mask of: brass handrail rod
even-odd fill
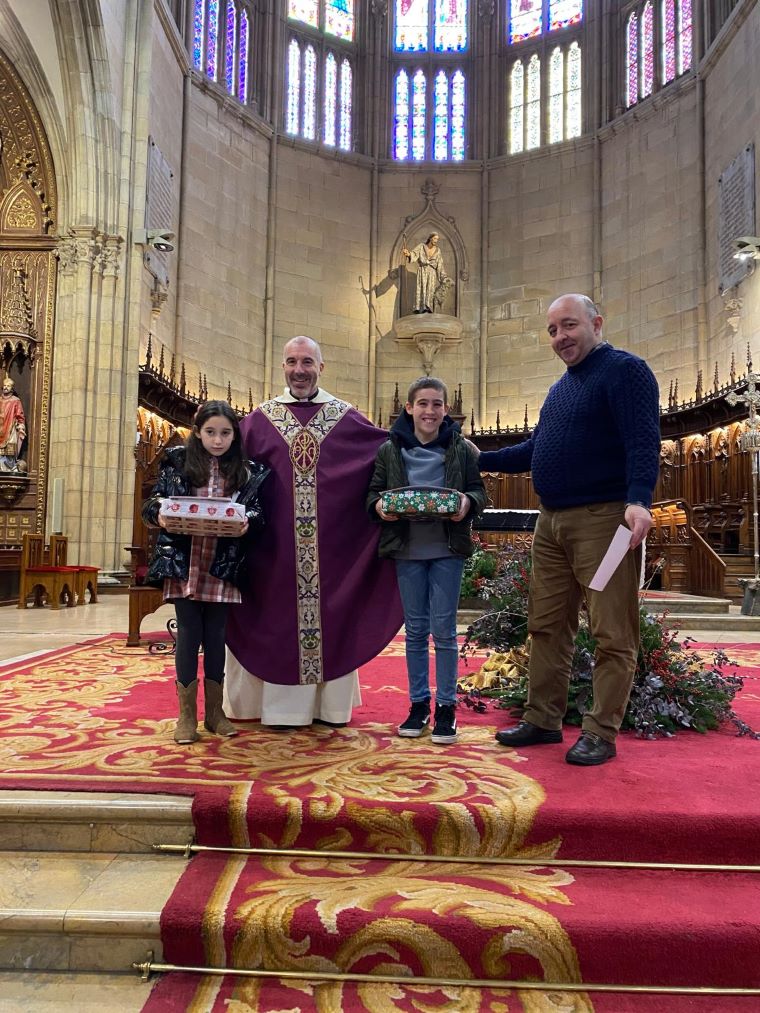
[[[574,868],[611,868],[678,871],[732,872],[760,873],[760,865],[742,865],[695,863],[668,863],[548,858],[531,858],[484,856],[452,856],[413,854],[384,854],[365,852],[301,849],[288,849],[170,844],[152,844],[153,850],[160,852],[175,853],[182,852],[187,858],[192,853],[218,853],[241,854],[263,857],[296,858],[318,858],[360,860],[399,861],[458,864]]]
[[[308,970],[247,969],[192,966],[153,962],[153,953],[149,952],[146,962],[133,962],[131,966],[146,981],[152,972],[173,972],[194,973],[219,976],[225,975],[256,978],[272,978],[313,982],[352,982],[364,984],[394,984],[442,987],[469,987],[499,989],[544,991],[645,993],[683,995],[760,996],[760,988],[726,988],[706,986],[648,986],[593,983],[576,983],[482,979],[432,978],[433,977],[342,972],[320,972]]]

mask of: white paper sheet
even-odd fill
[[[617,529],[607,551],[589,585],[590,590],[603,591],[629,549],[633,532],[625,525],[620,525]]]

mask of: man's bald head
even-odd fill
[[[306,399],[316,392],[320,375],[324,367],[320,346],[317,342],[306,336],[301,335],[290,339],[285,345],[283,351],[283,367],[286,383],[292,395],[299,399]]]
[[[573,293],[561,296],[552,302],[547,312],[547,329],[550,336],[553,350],[568,367],[578,365],[602,340],[602,329],[603,319],[593,301],[585,295]]]

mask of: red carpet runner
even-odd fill
[[[182,750],[171,741],[175,703],[167,659],[125,649],[115,637],[2,669],[0,673],[1,786],[193,793],[199,842],[457,856],[522,856],[536,861],[528,867],[402,861],[249,859],[205,854],[193,859],[162,916],[164,958],[176,964],[389,972],[451,978],[522,978],[549,981],[760,987],[760,876],[751,874],[552,868],[539,864],[548,857],[759,864],[760,860],[760,743],[723,732],[648,743],[623,735],[616,760],[595,771],[565,765],[564,751],[577,732],[566,729],[566,744],[512,752],[493,743],[493,727],[506,722],[501,714],[460,712],[460,742],[444,748],[394,735],[407,706],[400,641],[361,673],[365,703],[348,729],[313,728],[283,735],[249,725],[236,740],[208,737]],[[171,975],[158,982],[145,1013],[173,1010],[255,1011],[528,1010],[666,1011],[757,1010],[758,998],[654,997],[418,987],[290,984]],[[748,678],[736,709],[755,727],[760,726],[759,650],[728,646]]]

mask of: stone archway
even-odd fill
[[[0,468],[0,550],[18,548],[24,531],[43,532],[46,509],[53,327],[56,290],[57,262],[55,257],[58,197],[55,171],[50,147],[39,115],[29,93],[7,56],[0,50],[0,381],[11,379],[25,415],[25,433],[13,457],[3,456]]]

